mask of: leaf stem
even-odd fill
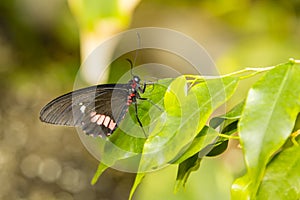
[[[292,143],[296,146],[299,146],[298,141],[297,143],[296,138],[299,134],[300,136],[300,129],[298,129],[298,130],[292,133],[291,135],[291,139]]]
[[[274,66],[268,66],[270,67],[256,68],[248,67],[244,69],[234,72],[224,75],[221,77],[225,77],[237,75],[249,72],[253,72],[247,75],[241,76],[240,79],[245,79],[260,73],[271,70],[272,69],[276,67]]]
[[[227,135],[225,134],[219,133],[218,136],[223,137],[229,139],[235,139],[239,140],[241,138],[238,136]]]
[[[245,79],[260,73],[271,70],[272,69],[276,67],[274,66],[269,66],[271,67],[257,68],[251,68],[249,67],[238,71],[223,75],[217,76],[208,76],[190,75],[185,75],[186,78],[192,78],[195,80],[190,80],[193,84],[198,81],[204,81],[208,79],[215,79],[228,77],[251,72],[253,72],[252,73],[242,76],[240,76],[240,79]]]
[[[244,69],[227,74],[223,75],[215,76],[209,76],[191,75],[183,75],[187,78],[191,78],[194,80],[188,80],[188,82],[193,83],[190,85],[193,85],[198,82],[204,82],[205,80],[212,79],[216,79],[228,77],[233,76],[239,76],[240,81],[241,80],[249,78],[258,74],[264,72],[274,69],[277,65],[276,66],[260,67],[248,67]],[[296,64],[300,64],[300,60],[296,60],[290,57],[289,62]],[[244,74],[246,74],[245,75],[241,75]],[[247,74],[244,73],[249,73]]]

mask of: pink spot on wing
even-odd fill
[[[99,120],[100,114],[98,114],[93,116],[92,115],[91,122],[93,123],[97,122],[98,118]]]
[[[100,115],[100,117],[97,121],[98,126],[99,125],[102,125],[105,118],[105,115]]]
[[[97,113],[94,111],[90,113],[91,118],[92,117],[96,115]]]
[[[103,125],[106,127],[108,127],[108,125],[110,121],[110,117],[108,116],[107,115],[103,123]]]
[[[110,130],[114,130],[116,126],[116,123],[112,120],[111,120],[108,127]]]

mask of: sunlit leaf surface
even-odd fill
[[[300,146],[293,146],[293,147],[286,149],[273,159],[271,163],[267,168],[265,174],[258,192],[257,199],[260,200],[270,199],[275,200],[283,200],[300,199],[300,169]]]
[[[236,181],[232,188],[232,195],[233,199],[244,199],[253,198],[257,191],[261,181],[267,164],[272,156],[285,142],[291,133],[299,110],[300,92],[299,81],[300,83],[300,69],[299,65],[295,65],[291,62],[285,64],[279,65],[275,68],[267,73],[254,85],[249,92],[239,125],[239,130],[241,143],[244,153],[247,169],[247,174]]]

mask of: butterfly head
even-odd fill
[[[133,76],[133,79],[132,79],[134,83],[139,84],[141,80],[140,79],[138,76]]]

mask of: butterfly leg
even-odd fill
[[[144,82],[143,87],[140,91],[142,93],[144,93],[146,89],[146,82],[145,84]]]
[[[163,109],[161,108],[157,105],[150,99],[146,98],[138,97],[139,100],[146,100],[158,109],[163,112]]]
[[[136,101],[134,104],[135,106],[135,115],[138,122],[140,126],[141,127],[144,134],[147,139],[147,136],[143,127],[142,123],[139,118],[138,113],[138,109]]]

